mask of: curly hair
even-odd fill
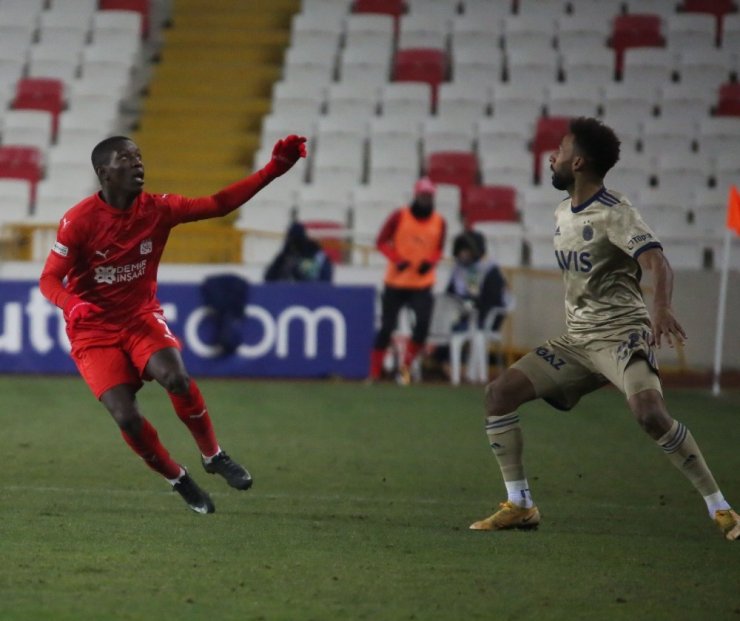
[[[574,138],[574,145],[586,159],[589,170],[603,178],[619,159],[620,151],[620,142],[614,131],[597,119],[588,117],[580,117],[571,120],[569,130]]]

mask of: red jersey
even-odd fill
[[[56,240],[47,260],[40,281],[41,291],[53,303],[63,308],[70,293],[101,308],[105,311],[77,324],[80,329],[117,326],[134,317],[161,310],[156,295],[158,266],[171,229],[181,223],[222,216],[239,207],[273,178],[262,169],[212,196],[192,199],[177,195],[141,193],[128,209],[117,209],[106,203],[99,193],[86,198],[66,212],[60,222]],[[66,288],[62,282],[66,276]]]

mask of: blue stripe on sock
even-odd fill
[[[679,423],[679,424],[672,438],[670,439],[662,445],[663,451],[669,454],[677,451],[683,443],[686,438],[688,431],[684,424]]]
[[[497,420],[491,421],[489,416],[488,422],[486,424],[486,430],[500,429],[501,428],[514,425],[519,423],[519,418],[518,414],[513,414],[500,417],[495,417]]]

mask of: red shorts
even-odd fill
[[[179,351],[181,346],[177,338],[171,332],[162,314],[155,312],[135,317],[130,322],[113,328],[103,327],[80,330],[69,336],[72,344],[71,356],[83,378],[93,393],[98,399],[108,390],[118,385],[125,384],[132,385],[137,391],[142,385],[143,381],[152,379],[145,373],[146,365],[153,354],[165,348],[176,347]]]

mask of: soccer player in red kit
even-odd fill
[[[170,194],[150,194],[143,191],[144,169],[139,148],[131,139],[120,136],[105,139],[93,149],[91,159],[102,189],[68,210],[60,221],[57,237],[39,280],[42,294],[64,311],[73,360],[90,389],[112,415],[128,445],[153,469],[169,481],[191,509],[199,513],[211,513],[216,509],[208,494],[197,485],[185,468],[171,458],[150,422],[141,415],[135,395],[144,381],[154,379],[166,389],[177,414],[189,429],[201,453],[203,466],[208,473],[221,475],[232,488],[247,490],[253,482],[247,470],[229,457],[218,444],[202,394],[184,366],[178,339],[170,332],[156,296],[158,266],[171,229],[178,224],[223,216],[238,208],[272,180],[287,172],[306,153],[305,138],[292,135],[278,141],[266,166],[209,197],[191,198]]]

